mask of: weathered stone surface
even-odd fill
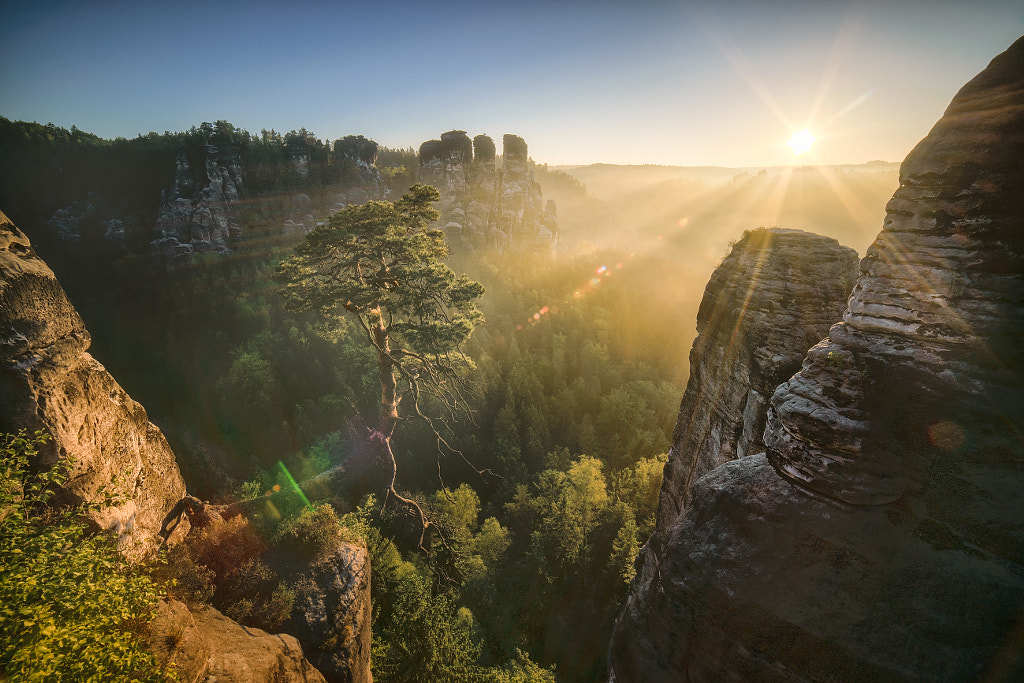
[[[370,667],[372,616],[370,586],[371,570],[368,549],[340,539],[334,548],[317,557],[298,555],[287,545],[273,547],[261,558],[295,591],[296,597],[291,616],[280,628],[297,638],[309,660],[327,680],[336,683],[372,683]],[[184,501],[193,529],[218,524],[237,515],[249,518],[278,518],[300,513],[305,503],[294,491],[285,489],[268,496],[226,505],[209,505],[190,497]],[[350,468],[303,482],[302,489],[314,497],[326,496],[332,492],[331,477],[351,483],[351,475],[357,474]]]
[[[211,607],[200,607],[192,611],[179,601],[161,602],[156,617],[150,626],[150,645],[159,662],[175,666],[180,680],[187,683],[213,682],[222,683],[311,683],[324,682],[325,678],[307,661],[297,640],[289,634],[269,634],[259,629],[242,626]]]
[[[149,648],[161,666],[172,667],[182,683],[199,683],[206,680],[210,670],[211,645],[197,627],[194,617],[185,604],[175,600],[161,600],[158,604],[155,616],[148,626],[149,634],[148,640]]]
[[[296,636],[304,648],[306,655],[328,680],[340,683],[370,683],[371,622],[372,618],[370,599],[370,565],[368,553],[365,547],[342,542],[336,550],[293,575],[289,579],[296,588],[297,596],[292,618],[284,625],[284,630]]]
[[[712,275],[697,314],[697,335],[690,353],[691,372],[681,405],[663,482],[655,531],[637,559],[637,575],[627,599],[629,610],[647,603],[652,582],[658,575],[671,528],[689,504],[697,479],[728,461],[763,449],[762,438],[769,398],[775,387],[798,368],[808,346],[825,336],[831,324],[840,319],[856,277],[858,257],[855,251],[839,244],[836,240],[797,230],[770,228],[746,232]]]
[[[827,335],[829,327],[841,318],[857,274],[858,254],[835,240],[797,230],[770,228],[747,232],[711,276],[697,315],[697,333],[689,358],[691,372],[676,424],[659,507],[658,526],[665,534],[687,503],[693,483],[707,472],[732,459],[763,450],[762,436],[769,399],[776,386],[797,371],[808,347]]]
[[[242,184],[242,166],[238,154],[230,150],[222,152],[212,144],[204,147],[206,180],[201,187],[196,188],[191,167],[184,151],[177,156],[174,183],[170,189],[161,193],[161,202],[153,245],[171,258],[188,257],[195,252],[228,252],[228,239],[237,237],[242,233],[238,221],[239,188]]]
[[[907,158],[881,234],[868,252],[843,321],[808,353],[800,372],[773,393],[765,437],[767,452],[730,462],[704,476],[693,487],[691,503],[669,529],[656,571],[641,577],[649,589],[623,609],[610,648],[611,679],[621,681],[769,680],[1020,680],[1024,672],[1024,430],[1024,66],[1023,38],[960,91],[938,124]]]
[[[504,250],[513,246],[541,253],[550,251],[556,247],[558,238],[557,215],[553,200],[545,205],[539,184],[535,182],[532,162],[528,159],[526,142],[517,135],[505,135],[503,139],[504,150],[500,169],[496,167],[494,141],[487,135],[476,135],[471,142],[464,131],[451,131],[442,135],[440,140],[427,141],[421,145],[419,179],[422,183],[435,186],[442,195],[437,207],[441,215],[437,224],[451,236],[460,236],[474,248]]]
[[[165,519],[186,490],[173,455],[161,431],[149,421],[144,407],[132,400],[101,365],[87,351],[91,339],[81,319],[51,271],[35,253],[25,235],[0,212],[0,424],[0,431],[45,430],[54,438],[40,454],[41,467],[69,457],[73,464],[70,479],[62,493],[71,501],[98,500],[102,488],[120,497],[120,502],[92,515],[93,521],[116,534],[120,547],[131,555],[145,552],[157,545]]]

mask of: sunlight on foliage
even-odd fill
[[[40,432],[31,437],[23,433],[0,437],[0,568],[0,671],[14,681],[112,681],[117,680],[162,681],[168,678],[144,646],[140,636],[154,612],[158,592],[150,579],[138,573],[116,552],[112,540],[102,534],[88,534],[79,509],[52,509],[53,489],[68,480],[69,464],[65,460],[47,472],[30,475],[29,464],[48,437]]]

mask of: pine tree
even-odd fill
[[[406,411],[427,421],[439,436],[446,416],[427,416],[421,400],[426,394],[439,400],[448,416],[465,406],[465,381],[459,372],[470,364],[461,348],[483,316],[475,305],[484,290],[481,284],[456,274],[442,261],[450,254],[443,231],[428,227],[439,215],[430,205],[440,198],[436,188],[417,184],[397,202],[377,201],[350,207],[331,216],[325,225],[309,233],[290,258],[280,264],[276,277],[284,286],[282,293],[290,310],[316,312],[335,330],[344,331],[355,322],[356,330],[376,352],[381,398],[377,423],[368,427],[370,440],[380,444],[379,453],[391,475],[382,492],[386,503],[392,497],[414,508],[426,528],[419,506],[399,496],[394,489],[396,466],[390,443],[400,417],[399,406],[408,405]]]

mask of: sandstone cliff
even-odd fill
[[[238,212],[242,182],[242,168],[240,156],[232,149],[221,150],[216,146],[207,144],[203,147],[204,181],[196,186],[186,152],[181,152],[177,155],[173,186],[162,191],[154,246],[170,256],[190,255],[194,252],[226,252],[228,239],[240,236],[241,230],[238,221]]]
[[[300,595],[292,617],[284,627],[287,632],[294,635],[302,645],[307,657],[329,681],[340,683],[373,683],[370,672],[371,626],[370,576],[371,570],[368,550],[364,547],[342,541],[333,552],[299,569],[289,576],[291,583],[300,588]]]
[[[104,368],[87,352],[91,336],[52,272],[35,253],[25,235],[0,212],[0,432],[46,430],[53,438],[39,455],[40,468],[69,457],[73,465],[68,485],[60,493],[66,502],[100,499],[104,490],[118,497],[117,503],[92,514],[93,523],[115,534],[120,550],[135,558],[151,553],[163,540],[179,541],[189,533],[189,511],[207,509],[187,494],[173,454],[160,430],[148,420],[145,409],[129,397]],[[182,605],[162,605],[159,619],[153,624],[151,642],[164,661],[175,661],[189,680],[260,681],[264,680],[370,682],[370,571],[366,548],[340,542],[333,552],[312,562],[298,558],[284,558],[291,582],[301,588],[301,599],[285,629],[295,633],[271,635],[238,624],[209,607],[190,612]],[[322,674],[303,656],[303,646]]]
[[[798,370],[807,348],[825,336],[830,326],[841,318],[857,275],[857,253],[836,240],[796,230],[772,228],[748,231],[712,275],[697,314],[697,333],[689,358],[691,373],[679,412],[659,506],[658,529],[667,530],[688,501],[694,481],[727,461],[763,450],[762,439],[769,399],[777,385]]]
[[[958,92],[942,119],[902,164],[900,188],[889,203],[884,228],[860,266],[861,273],[842,323],[808,353],[801,370],[773,393],[764,439],[768,452],[725,463],[696,482],[682,515],[658,531],[666,539],[657,572],[633,595],[620,616],[610,648],[611,679],[619,681],[742,680],[1019,680],[1024,673],[1020,634],[1024,624],[1024,376],[1024,130],[1024,38]]]
[[[554,202],[544,203],[540,186],[535,180],[525,141],[521,137],[508,134],[504,135],[502,162],[499,169],[495,161],[495,143],[487,135],[478,135],[471,141],[464,131],[448,131],[438,140],[427,141],[420,146],[420,182],[437,187],[441,195],[438,209],[441,214],[438,224],[452,237],[461,236],[475,248],[503,250],[513,247],[539,252],[551,251],[557,242],[557,218]]]
[[[269,634],[259,629],[241,626],[209,606],[190,611],[183,603],[176,601],[160,601],[155,619],[150,626],[149,644],[161,665],[172,665],[182,683],[254,683],[268,681],[279,683],[321,683],[326,680],[303,656],[302,648],[293,636],[285,634]]]
[[[131,554],[147,552],[158,544],[167,517],[186,491],[173,455],[161,431],[149,421],[143,407],[131,399],[103,367],[87,352],[91,336],[52,272],[34,252],[26,236],[0,212],[0,406],[0,431],[45,430],[54,437],[40,455],[43,465],[72,456],[72,477],[63,493],[70,501],[97,500],[102,488],[120,497],[120,502],[95,515],[93,522],[114,532],[122,548]]]

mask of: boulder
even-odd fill
[[[182,602],[161,601],[155,619],[150,623],[149,643],[160,664],[173,666],[182,683],[214,682],[219,683],[321,683],[326,680],[306,659],[297,640],[289,634],[269,634],[259,629],[242,626],[211,607],[205,606],[189,610]]]

